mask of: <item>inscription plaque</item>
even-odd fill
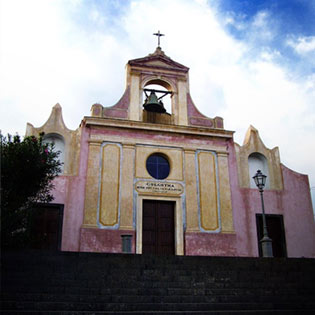
[[[141,181],[140,181],[138,182],[137,182],[135,186],[136,190],[140,193],[148,193],[153,194],[151,193],[157,194],[178,195],[182,194],[184,190],[182,185],[178,183],[164,182]]]

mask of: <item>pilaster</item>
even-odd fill
[[[195,161],[195,150],[185,150],[185,170],[186,192],[186,220],[187,232],[195,232],[199,231],[198,214],[197,188],[196,176]]]
[[[221,219],[221,225],[223,233],[234,233],[233,216],[232,209],[231,196],[229,176],[228,161],[228,157],[227,153],[217,153],[218,158],[219,180],[220,201]]]
[[[121,189],[123,193],[121,196],[121,206],[120,225],[120,229],[125,230],[132,230],[133,228],[133,180],[135,172],[135,146],[130,144],[124,144],[123,147],[122,175]]]

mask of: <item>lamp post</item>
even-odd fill
[[[266,178],[267,176],[263,174],[259,169],[253,178],[257,187],[258,187],[260,193],[261,199],[262,209],[263,229],[263,237],[260,241],[262,246],[262,251],[263,257],[273,257],[272,245],[272,241],[271,238],[269,238],[267,229],[265,213],[264,207],[263,192],[265,184]]]

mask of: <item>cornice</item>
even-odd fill
[[[188,135],[203,136],[208,137],[229,138],[227,139],[233,138],[234,131],[232,131],[221,129],[210,128],[200,127],[172,125],[154,124],[128,120],[107,118],[84,116],[83,120],[86,125],[90,127],[97,127],[127,129],[134,130],[155,132]]]

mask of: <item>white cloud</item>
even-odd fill
[[[62,1],[2,1],[1,30],[1,72],[0,76],[1,90],[1,118],[9,114],[6,106],[10,106],[10,119],[3,119],[1,126],[3,132],[18,132],[23,135],[27,120],[37,126],[42,125],[47,119],[54,104],[60,102],[63,108],[66,124],[72,129],[77,128],[83,116],[89,114],[90,106],[96,102],[104,102],[103,97],[107,94],[107,105],[112,105],[119,96],[119,91],[115,97],[108,96],[114,90],[112,85],[123,88],[124,73],[117,70],[118,66],[116,63],[122,62],[122,69],[126,58],[122,52],[117,40],[110,35],[96,32],[84,32],[70,17],[81,3],[76,1],[64,8]],[[12,116],[20,117],[25,116],[23,124],[14,125]],[[113,78],[121,78],[121,84],[114,83]],[[21,10],[16,10],[17,6]]]
[[[252,24],[253,26],[258,28],[262,28],[266,27],[268,23],[269,13],[266,11],[260,11],[254,16]]]
[[[104,26],[105,22],[105,17],[101,15],[99,11],[95,8],[93,9],[89,12],[89,17],[93,22],[97,22],[95,23],[102,25],[100,26]]]
[[[273,39],[274,37],[274,31],[271,26],[274,22],[271,18],[269,12],[267,11],[258,11],[254,17],[253,16],[252,23],[247,27],[249,27],[248,32],[249,38],[253,41],[269,41]]]
[[[259,58],[260,59],[264,61],[272,62],[277,58],[281,57],[281,53],[279,51],[275,50],[272,51],[268,50],[263,50],[260,55]]]
[[[291,47],[299,54],[304,55],[310,53],[315,53],[315,36],[307,36],[303,37],[300,37],[292,39],[292,38],[287,41],[287,45]]]
[[[245,15],[241,14],[236,14],[236,13],[232,11],[227,11],[229,12],[224,12],[224,14],[222,20],[223,25],[230,25],[234,27],[236,29],[240,31],[244,30],[247,26],[244,20],[246,17]]]
[[[223,94],[228,105],[220,114],[225,118],[225,124],[227,128],[239,131],[235,136],[237,142],[242,143],[245,132],[249,124],[253,124],[258,129],[263,140],[268,147],[280,146],[280,150],[282,162],[291,168],[304,173],[315,174],[315,168],[312,161],[315,157],[315,146],[313,145],[315,132],[315,117],[314,108],[315,90],[308,89],[306,81],[298,82],[290,81],[282,68],[268,61],[259,60],[247,64],[246,68],[242,66],[236,66],[233,70],[234,75],[225,80],[223,87]],[[226,69],[227,75],[231,69]]]

